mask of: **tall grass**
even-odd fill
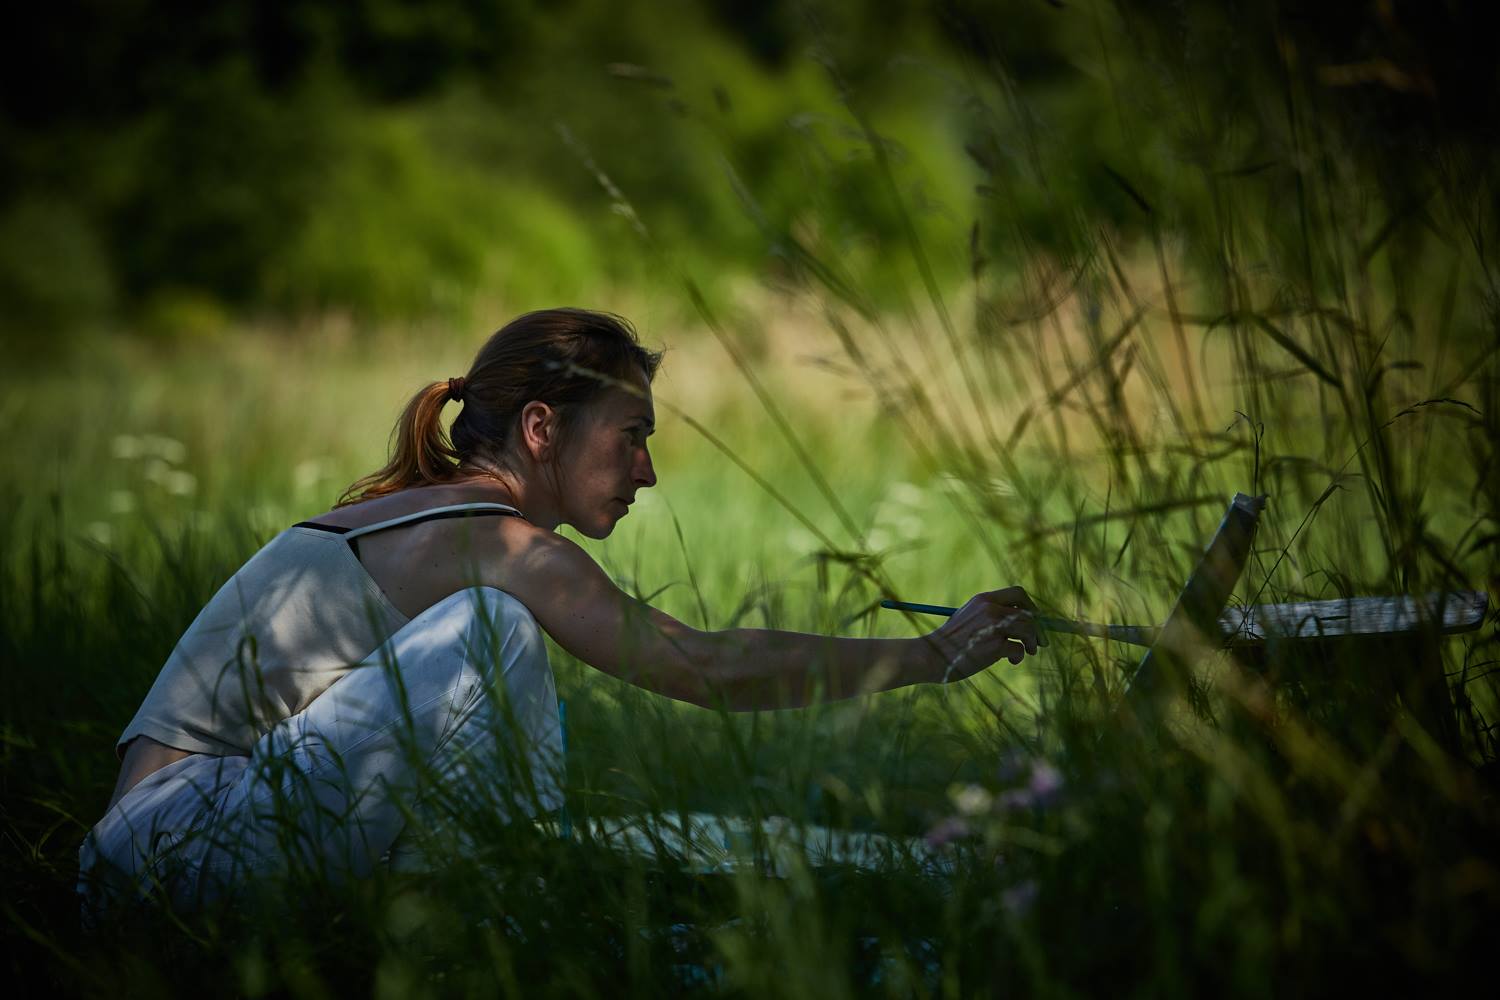
[[[1138,650],[1057,636],[1041,656],[961,683],[788,712],[733,716],[662,702],[552,652],[569,717],[568,836],[455,804],[447,820],[478,845],[425,874],[385,873],[353,885],[273,881],[243,903],[184,917],[153,906],[87,937],[73,923],[71,852],[108,797],[112,742],[180,631],[217,585],[273,530],[316,511],[374,459],[400,391],[463,362],[398,347],[369,363],[286,340],[261,341],[215,366],[189,353],[12,387],[5,478],[31,484],[5,523],[1,609],[8,942],[14,968],[78,993],[232,988],[245,993],[657,993],[696,989],[780,995],[1070,993],[1103,987],[1154,995],[1452,986],[1481,973],[1500,891],[1496,852],[1494,627],[1443,642],[1435,661],[1353,645],[1324,659],[1279,652],[1258,670],[1219,654],[1195,663],[1187,686],[1150,728],[1117,711]],[[945,246],[923,242],[931,218],[882,252],[910,268],[904,308],[875,309],[840,255],[816,170],[803,226],[778,230],[740,193],[784,266],[781,289],[726,309],[693,294],[693,272],[660,243],[644,248],[681,275],[699,315],[659,384],[662,485],[596,554],[620,583],[690,622],[904,635],[920,623],[870,610],[882,595],[955,604],[976,590],[1020,581],[1050,610],[1101,620],[1160,621],[1235,490],[1270,494],[1258,541],[1233,598],[1240,603],[1491,586],[1496,538],[1496,322],[1488,188],[1436,180],[1418,207],[1394,205],[1321,125],[1316,101],[1289,71],[1257,138],[1202,130],[1203,110],[1120,48],[1129,28],[1100,13],[1095,59],[1122,107],[1101,144],[1143,151],[1100,178],[1140,217],[1126,226],[1057,208],[1070,230],[1045,250],[1006,204],[1036,202],[1071,151],[1047,145],[1047,106],[1017,89],[1001,51],[977,60],[953,100],[967,111],[983,193]],[[609,820],[667,846],[695,812],[809,824],[929,845],[866,868],[815,862],[751,835],[734,872],[628,847]],[[902,218],[919,213],[920,151],[894,151],[838,80],[871,184],[855,193]],[[1447,698],[1420,711],[1410,678],[1424,669]]]

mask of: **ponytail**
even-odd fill
[[[459,458],[440,420],[442,408],[451,395],[451,382],[433,382],[417,392],[408,403],[398,420],[391,434],[391,458],[384,467],[358,480],[346,489],[334,507],[339,507],[364,500],[371,499],[414,486],[435,484],[450,481],[457,476]]]

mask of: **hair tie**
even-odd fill
[[[447,399],[454,401],[462,401],[465,384],[465,378],[463,376],[448,379],[448,390]]]

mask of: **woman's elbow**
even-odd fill
[[[670,698],[715,711],[749,711],[787,706],[788,701],[742,638],[730,632],[683,631],[667,637],[667,645],[659,650],[655,662],[658,675],[652,689]]]

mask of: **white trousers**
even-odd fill
[[[162,893],[178,908],[188,909],[273,871],[294,871],[340,879],[363,876],[379,862],[420,806],[428,816],[482,809],[507,821],[561,808],[562,748],[555,686],[540,628],[523,604],[496,588],[473,588],[452,595],[419,615],[314,700],[305,711],[283,720],[262,736],[248,757],[189,756],[150,775],[129,791],[88,834],[80,851],[80,882],[86,920],[114,901]]]

